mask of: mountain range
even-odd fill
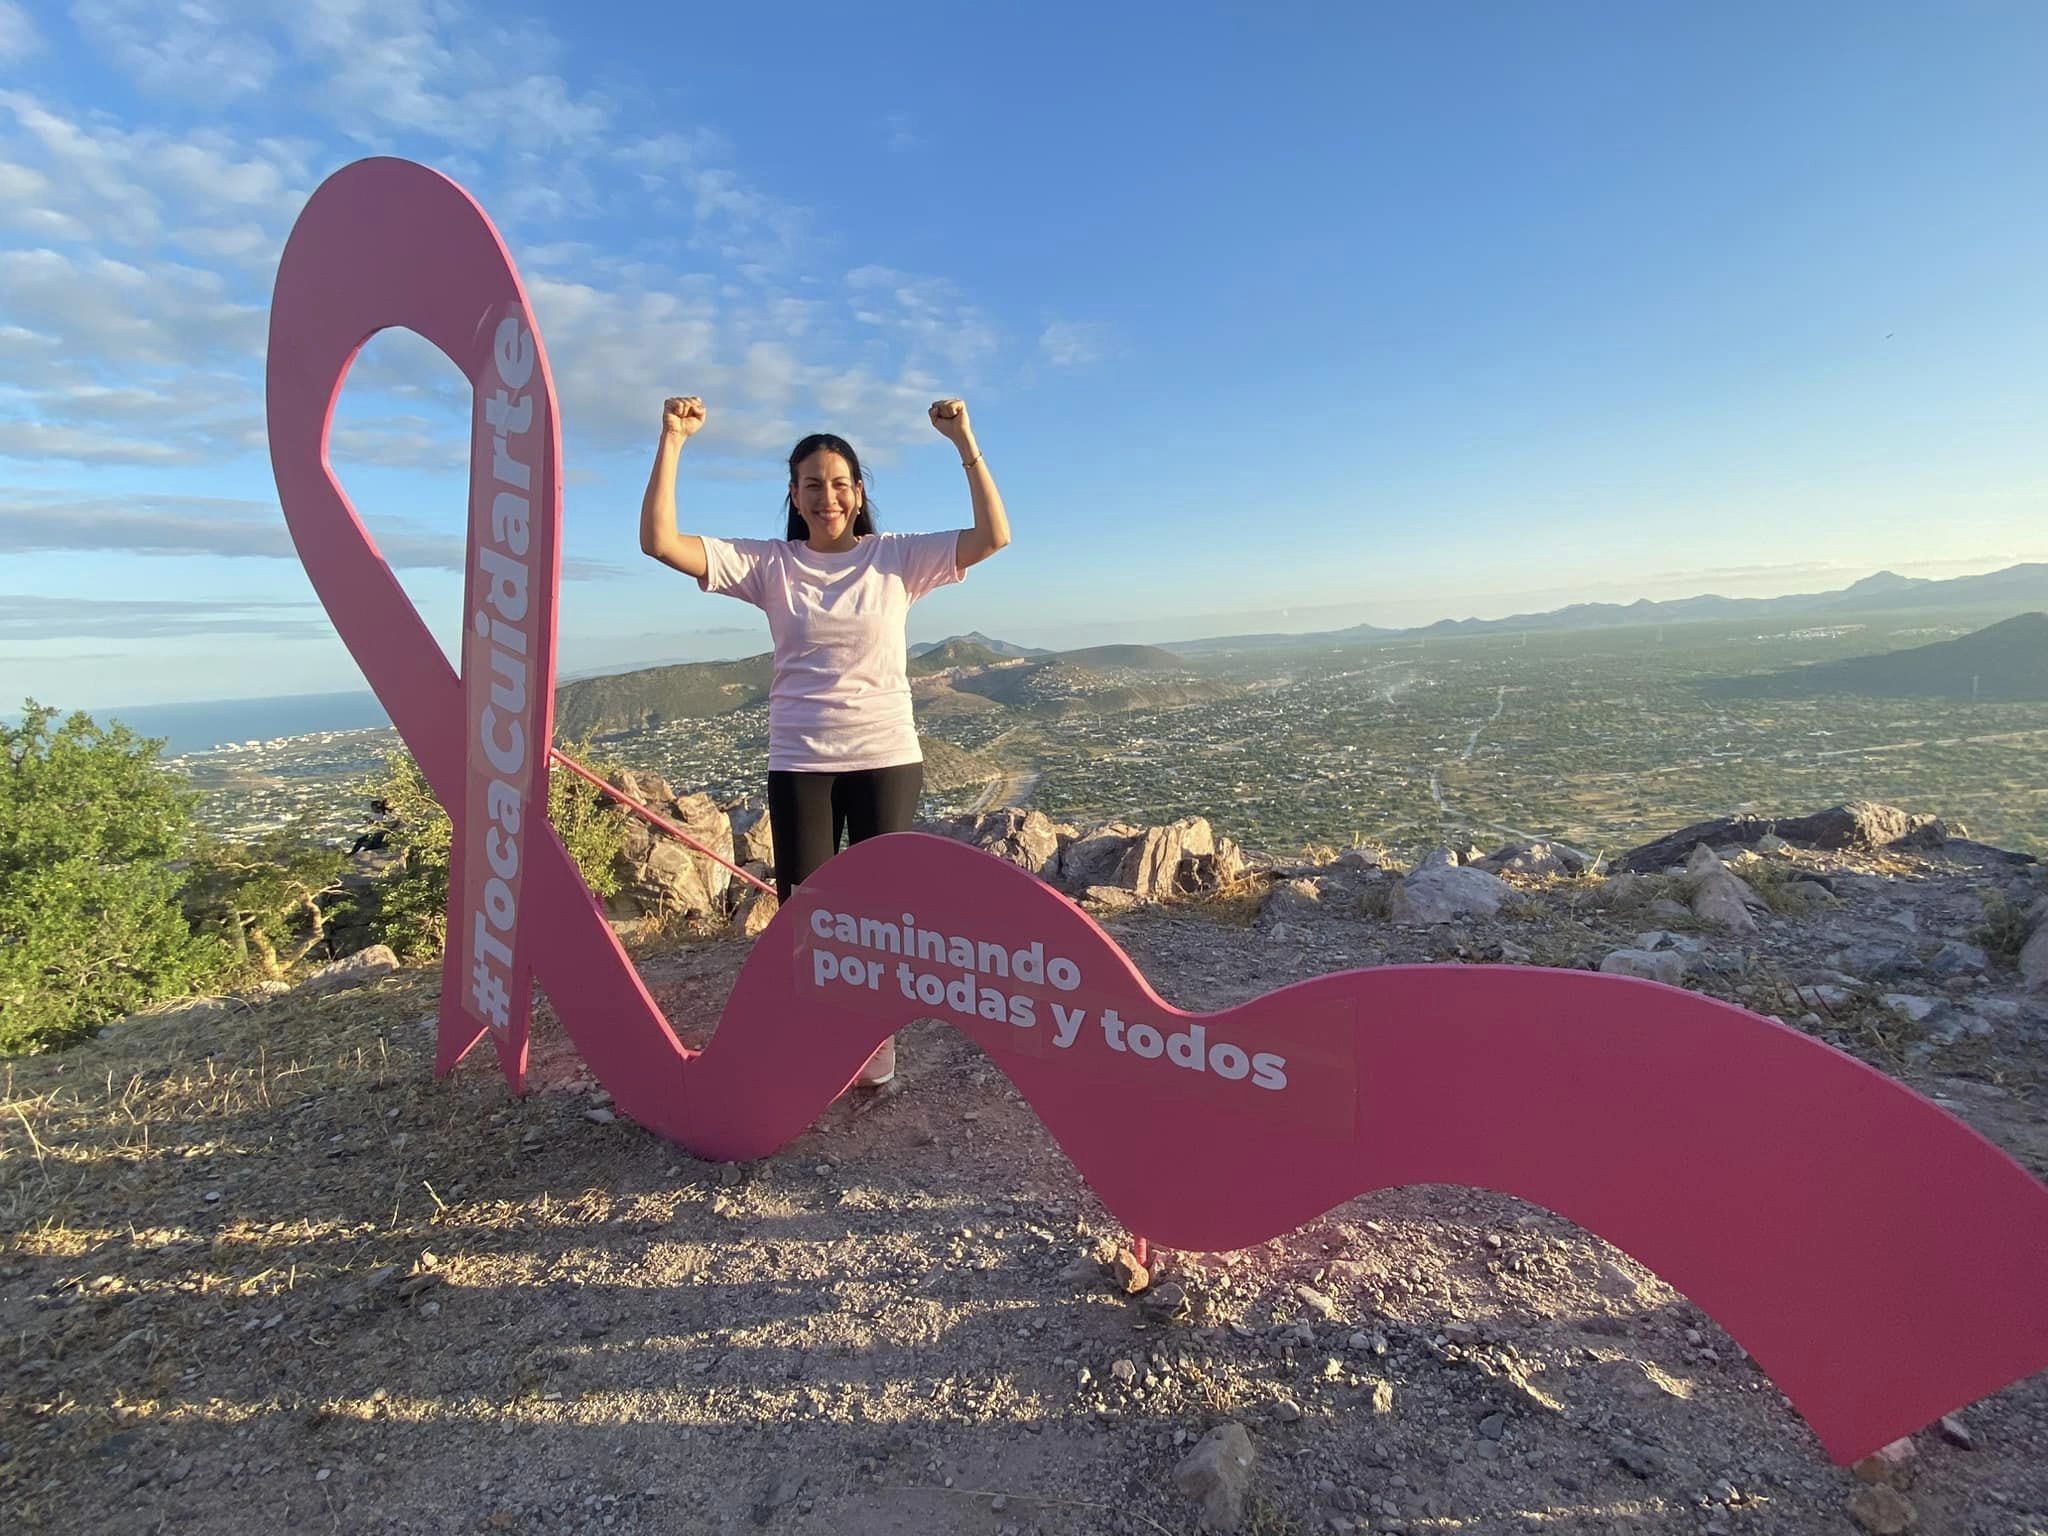
[[[1842,615],[1922,609],[1975,607],[1994,604],[2048,608],[2048,563],[2020,563],[1994,572],[1952,579],[1911,578],[1884,569],[1838,590],[1764,598],[1731,598],[1708,594],[1675,600],[1572,604],[1559,609],[1492,619],[1440,620],[1426,626],[1397,630],[1365,625],[1312,633],[1235,635],[1164,643],[1163,648],[1190,657],[1234,650],[1351,643],[1381,639],[1521,631],[1566,631],[1700,621]]]
[[[1395,638],[1524,631],[1564,631],[1736,619],[1826,620],[1887,612],[2048,606],[2048,563],[2029,563],[1971,577],[1933,580],[1880,571],[1837,591],[1766,598],[1697,597],[1625,604],[1588,603],[1494,620],[1446,620],[1406,631],[1365,625],[1315,633],[1234,635],[1152,645],[1103,645],[1062,652],[1026,647],[975,632],[910,647],[908,668],[922,712],[950,713],[1010,708],[1052,718],[1081,711],[1102,713],[1194,703],[1231,693],[1229,686],[1187,675],[1186,659],[1246,650],[1325,647]],[[1970,635],[1913,650],[1822,664],[1778,674],[1729,680],[1717,688],[1750,696],[1827,691],[1957,696],[2005,699],[2048,698],[2048,669],[2048,617],[2027,612]],[[707,717],[766,700],[772,677],[772,657],[764,654],[737,660],[663,666],[567,682],[557,690],[557,728],[567,739],[646,728],[668,720]]]

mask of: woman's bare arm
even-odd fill
[[[963,400],[950,399],[935,402],[929,411],[934,426],[959,451],[970,482],[974,527],[958,531],[956,561],[962,571],[1008,546],[1011,535],[1003,502],[987,465],[978,448]]]
[[[676,397],[665,401],[662,430],[642,505],[640,542],[643,553],[691,577],[701,579],[708,571],[702,538],[678,532],[675,498],[676,471],[682,448],[690,436],[704,423],[704,409],[697,397]]]

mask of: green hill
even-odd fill
[[[908,659],[907,670],[909,676],[925,676],[955,668],[987,666],[1007,659],[992,649],[962,637],[955,637]]]
[[[2031,611],[1960,637],[1908,649],[1825,662],[1779,672],[1713,680],[1705,686],[1708,692],[1725,697],[1800,697],[1834,694],[2014,702],[2048,700],[2048,613]]]
[[[991,668],[959,679],[953,692],[919,707],[955,714],[967,699],[1055,717],[1080,711],[1102,713],[1181,704],[1228,696],[1228,686],[1188,678],[1134,681],[1127,673],[1187,673],[1186,664],[1169,652],[1150,646],[1110,645],[1043,656],[1020,663],[971,637],[955,637],[908,661],[908,674],[919,678],[954,669]],[[583,679],[559,686],[556,697],[556,733],[566,739],[646,729],[676,720],[708,718],[766,700],[772,681],[772,655],[764,654],[735,661],[678,664]]]
[[[1028,647],[987,635],[975,629],[963,635],[952,636],[937,642],[914,642],[907,648],[910,657],[918,657],[941,646],[958,642],[981,647],[1003,658],[1042,657],[1052,653],[1040,648]]]
[[[990,760],[936,737],[920,734],[919,742],[924,764],[923,784],[926,792],[943,793],[957,788],[986,783],[1002,776],[1002,770]]]
[[[672,720],[706,718],[766,700],[772,680],[772,655],[765,653],[735,661],[679,664],[579,680],[559,687],[556,694],[556,730],[558,737],[572,740],[583,736],[649,728]]]
[[[1168,708],[1227,697],[1235,692],[1229,685],[1187,676],[1185,667],[1169,654],[1146,647],[1117,646],[1057,654],[1043,661],[974,674],[954,680],[955,694],[982,696],[1011,709],[1051,718],[1080,714],[1111,714],[1150,708]],[[1118,673],[1156,668],[1152,656],[1165,656],[1177,678],[1137,681],[1096,667],[1116,667]],[[1119,665],[1108,658],[1136,654],[1137,666]],[[1096,657],[1096,666],[1077,664],[1076,657]]]

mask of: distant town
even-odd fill
[[[1794,612],[1569,629],[1493,627],[1390,638],[1321,636],[1015,656],[970,636],[913,663],[931,818],[1015,803],[1075,824],[1154,823],[1199,813],[1245,846],[1279,852],[1368,841],[1398,850],[1520,836],[1551,838],[1588,852],[1625,847],[1692,820],[1744,811],[1791,814],[1861,797],[1940,814],[1976,839],[2048,854],[2048,618],[2009,602],[1946,609],[1921,603],[1824,623]],[[597,732],[594,752],[728,802],[761,792],[768,707],[735,663],[715,663],[716,688],[680,668],[606,678],[605,704],[643,722]],[[323,837],[342,837],[364,822],[367,782],[399,741],[391,730],[356,730],[247,742],[177,760],[205,793],[200,818],[222,832],[244,836],[301,821]]]

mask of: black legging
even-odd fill
[[[908,830],[913,822],[924,775],[921,761],[882,768],[840,773],[771,770],[768,775],[768,800],[778,898],[787,902],[791,889],[825,863],[837,850],[843,836],[849,845],[883,833]]]

